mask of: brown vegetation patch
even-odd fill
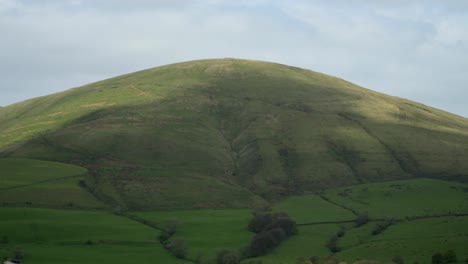
[[[114,105],[114,103],[102,102],[96,102],[98,103],[89,104],[85,104],[80,106],[80,108],[95,108],[105,106],[109,106]]]
[[[56,112],[48,115],[49,117],[53,117],[67,114],[69,112],[65,112],[59,111],[61,112]]]

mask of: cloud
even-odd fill
[[[213,57],[235,57],[268,60],[302,67],[341,77],[366,87],[432,105],[468,116],[468,106],[458,98],[468,97],[465,85],[468,80],[465,71],[468,67],[467,24],[468,5],[463,1],[374,1],[358,0],[359,5],[345,0],[326,1],[300,1],[259,0],[253,1],[197,0],[139,0],[135,1],[115,0],[22,1],[0,0],[0,33],[3,37],[0,43],[0,105],[61,90],[107,77],[173,62]]]

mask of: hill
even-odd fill
[[[187,62],[169,65],[120,76],[63,92],[18,103],[0,109],[0,152],[2,157],[22,157],[63,162],[78,165],[89,170],[86,183],[95,196],[109,205],[131,209],[251,207],[294,194],[311,193],[327,188],[367,183],[423,177],[467,182],[468,175],[468,123],[467,119],[417,103],[371,91],[338,78],[299,68],[265,62],[231,59],[218,59]]]

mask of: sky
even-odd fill
[[[464,0],[330,0],[324,1],[306,0],[70,0],[0,0],[0,107],[31,98],[49,94],[130,72],[181,61],[211,58],[238,58],[271,61],[304,68],[339,77],[373,90],[415,101],[463,116],[468,118],[468,1]]]

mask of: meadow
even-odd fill
[[[4,206],[25,206],[63,208],[88,208],[103,209],[108,207],[96,198],[86,190],[79,186],[80,181],[86,181],[87,171],[85,168],[63,163],[30,159],[10,158],[0,159],[1,176],[0,179],[0,203]]]
[[[12,258],[15,250],[20,249],[23,255],[25,263],[71,263],[75,264],[104,262],[105,263],[128,263],[134,261],[142,263],[156,262],[165,263],[185,263],[170,255],[160,244],[157,239],[159,232],[153,229],[123,217],[113,215],[106,212],[96,211],[64,210],[36,208],[0,208],[0,236],[4,243],[0,243],[0,258]]]
[[[198,259],[205,260],[215,257],[217,252],[223,249],[239,250],[248,245],[249,241],[254,235],[247,230],[247,226],[252,216],[252,210],[246,209],[234,209],[212,210],[203,209],[205,210],[178,210],[172,211],[142,212],[130,213],[141,218],[158,224],[162,226],[169,222],[173,222],[177,223],[177,230],[175,234],[171,239],[182,239],[186,241],[187,245],[187,258],[194,260]]]

